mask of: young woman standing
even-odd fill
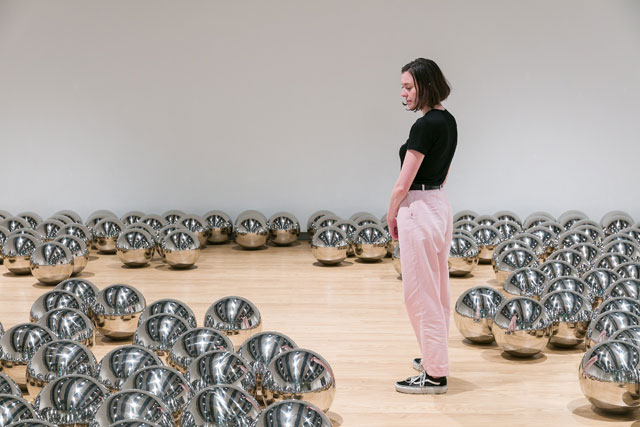
[[[452,235],[452,212],[448,197],[443,187],[457,146],[457,128],[455,117],[440,104],[449,96],[450,88],[438,65],[433,60],[418,58],[403,67],[401,77],[403,104],[411,111],[421,111],[422,115],[412,126],[407,142],[400,147],[401,172],[392,192],[387,217],[390,234],[399,241],[400,248],[404,298],[410,320],[421,350],[421,358],[414,359],[414,368],[422,372],[418,375],[396,383],[396,390],[403,393],[420,394],[441,394],[447,391],[447,377],[449,373],[448,350],[448,336],[450,313],[450,303],[448,259]]]

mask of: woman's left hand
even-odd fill
[[[387,221],[389,232],[394,240],[398,240],[398,236],[397,219],[394,215],[394,217],[389,217],[388,215],[387,220]]]

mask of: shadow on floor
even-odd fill
[[[585,398],[570,401],[567,405],[567,408],[575,415],[587,419],[613,423],[618,423],[622,421],[634,421],[638,419],[638,410],[633,410],[625,414],[614,414],[603,411],[592,406],[590,402]],[[640,426],[640,421],[639,421],[631,425],[636,427]]]

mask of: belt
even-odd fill
[[[434,190],[443,188],[443,185],[431,186],[433,185],[417,184],[415,183],[410,186],[410,190]]]

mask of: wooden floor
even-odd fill
[[[595,412],[580,391],[576,369],[584,351],[546,349],[543,355],[532,359],[519,360],[502,355],[495,345],[479,346],[464,341],[452,322],[450,345],[451,373],[448,393],[440,396],[405,395],[394,392],[394,382],[414,374],[410,360],[420,354],[403,306],[402,285],[389,258],[375,264],[366,264],[350,258],[340,266],[326,267],[314,261],[307,241],[303,241],[291,247],[268,247],[262,250],[246,251],[233,243],[205,248],[195,268],[185,271],[171,270],[156,258],[149,267],[138,269],[124,268],[116,255],[93,255],[87,267],[80,277],[88,279],[101,288],[114,283],[130,284],[142,291],[148,303],[163,297],[176,298],[188,304],[195,311],[200,326],[207,308],[215,299],[230,295],[240,295],[254,302],[263,316],[263,330],[274,330],[288,335],[300,346],[318,352],[330,363],[337,379],[337,392],[329,414],[335,426],[362,427],[366,426],[487,425],[640,425],[640,414],[614,417]],[[52,288],[39,285],[32,276],[15,276],[0,265],[0,321],[6,329],[18,323],[28,321],[31,304],[41,294]],[[461,292],[470,287],[484,284],[497,285],[490,266],[479,266],[471,277],[451,279],[452,307]],[[93,351],[98,359],[122,342],[112,342],[99,336]]]

